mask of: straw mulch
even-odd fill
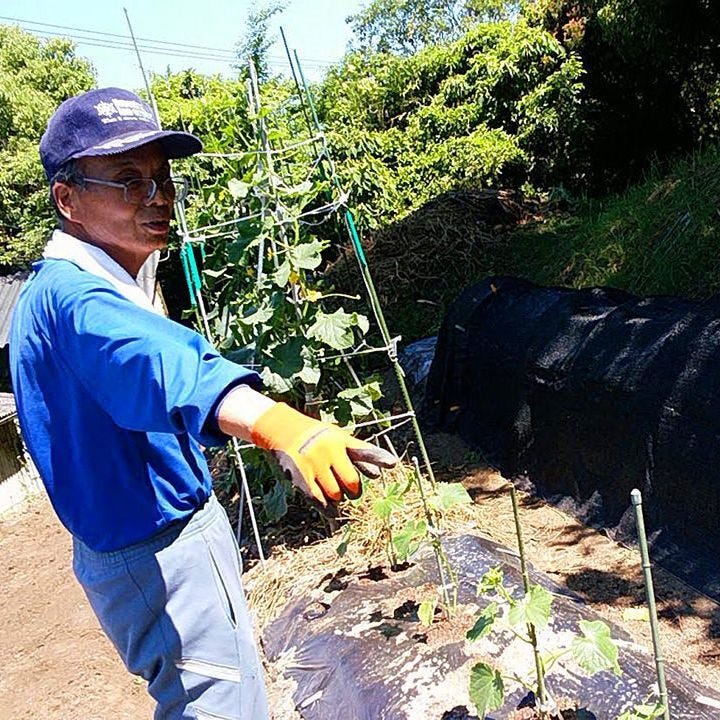
[[[341,528],[332,537],[300,548],[275,546],[264,568],[258,563],[244,574],[243,579],[248,599],[259,627],[263,629],[276,618],[291,599],[304,596],[341,570],[348,573],[363,572],[373,566],[391,564],[386,550],[387,537],[384,523],[372,509],[373,503],[381,497],[385,485],[394,481],[409,485],[403,507],[393,511],[392,524],[396,530],[404,527],[408,522],[425,519],[423,504],[417,485],[411,479],[412,469],[408,466],[386,473],[383,483],[367,484],[360,500],[341,505]],[[513,520],[509,499],[506,508],[500,511],[472,503],[455,505],[443,513],[441,530],[445,533],[479,532],[480,528],[495,524],[506,528],[509,532],[503,532],[501,542],[512,541]],[[344,556],[338,555],[338,548],[347,529],[351,527],[348,550]],[[432,495],[432,489],[426,479],[424,489],[426,496]],[[508,484],[500,478],[500,488]]]
[[[469,282],[492,271],[492,248],[505,240],[509,232],[519,224],[538,216],[538,204],[524,200],[518,192],[501,190],[464,190],[449,192],[439,196],[401,220],[363,237],[363,245],[382,305],[391,321],[408,303],[431,322],[454,295]],[[354,260],[342,257],[330,266],[325,273],[332,285],[364,297],[365,291]]]

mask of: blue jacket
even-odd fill
[[[188,517],[211,493],[211,478],[200,445],[221,445],[229,439],[217,429],[214,414],[221,397],[238,383],[259,384],[258,374],[222,358],[202,336],[174,322],[133,304],[106,281],[65,260],[38,261],[16,304],[10,335],[11,373],[22,432],[58,516],[70,532],[95,551],[111,551],[144,540],[172,522]]]

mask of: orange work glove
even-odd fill
[[[259,447],[272,451],[285,471],[289,472],[293,483],[323,506],[340,501],[344,495],[352,499],[359,497],[362,491],[358,470],[364,475],[374,479],[380,476],[380,468],[390,468],[396,464],[397,458],[387,451],[355,438],[337,426],[313,419],[295,410],[284,403],[277,403],[258,418],[251,429],[251,439]]]

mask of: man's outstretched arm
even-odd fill
[[[357,498],[361,493],[360,473],[374,479],[379,477],[382,468],[394,467],[398,459],[390,453],[369,443],[357,439],[337,426],[311,418],[283,403],[279,403],[243,384],[229,392],[218,407],[217,416],[218,427],[223,433],[250,441],[260,447],[271,451],[277,458],[281,466],[290,476],[293,483],[309,496],[324,506],[340,501],[343,497]]]

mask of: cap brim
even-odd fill
[[[168,159],[176,159],[190,156],[201,151],[203,146],[199,138],[189,133],[177,131],[167,131],[151,130],[149,131],[136,131],[123,136],[116,137],[106,142],[87,149],[73,155],[72,159],[85,157],[109,155],[122,153],[153,142],[159,142],[162,146]]]

